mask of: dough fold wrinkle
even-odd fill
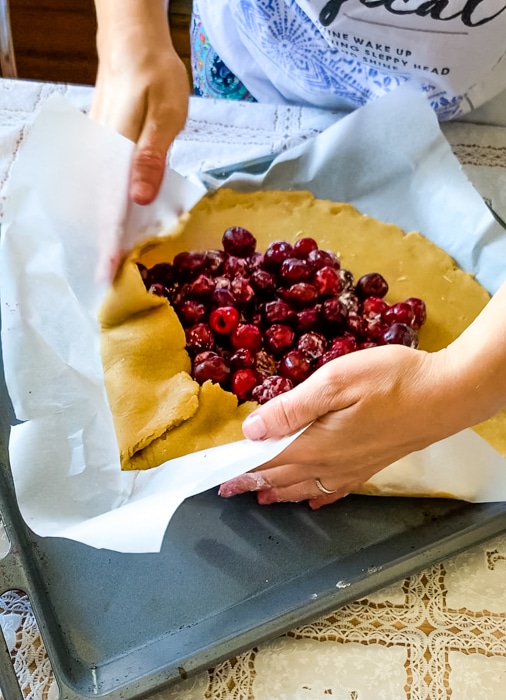
[[[185,347],[185,332],[168,300],[147,292],[136,263],[150,267],[157,263],[171,261],[178,252],[221,248],[222,233],[229,227],[238,225],[248,228],[256,237],[258,251],[264,251],[271,241],[284,239],[292,243],[303,237],[313,237],[321,248],[334,250],[340,257],[342,266],[352,271],[356,280],[366,272],[378,271],[388,280],[390,289],[386,299],[391,303],[412,296],[424,298],[428,311],[428,320],[420,332],[420,347],[428,351],[438,350],[453,341],[480,312],[489,300],[489,294],[472,276],[460,270],[451,257],[417,232],[405,233],[395,225],[380,222],[359,212],[349,204],[316,199],[310,192],[268,191],[241,193],[223,188],[204,197],[171,233],[142,242],[125,257],[100,311],[101,346],[105,383],[118,441],[122,469],[148,469],[185,454],[243,439],[241,423],[257,404],[249,402],[239,405],[234,395],[207,381],[202,387],[190,377],[191,362]],[[506,411],[474,429],[506,457]]]

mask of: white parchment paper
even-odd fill
[[[121,473],[113,425],[104,388],[96,314],[109,283],[109,274],[120,247],[128,248],[141,237],[171,228],[181,210],[189,208],[203,192],[173,172],[168,173],[156,204],[143,208],[128,205],[126,195],[131,143],[94,123],[68,105],[62,98],[49,99],[39,115],[12,174],[0,244],[0,295],[2,306],[2,341],[6,380],[17,418],[25,422],[12,428],[10,457],[19,505],[26,522],[38,535],[67,537],[95,546],[126,552],[158,551],[171,516],[186,497],[212,487],[269,459],[294,438],[258,444],[246,441],[179,458],[148,472]],[[344,118],[313,141],[279,156],[264,177],[232,177],[229,184],[242,189],[311,189],[317,196],[353,203],[365,213],[410,229],[420,230],[449,253],[493,293],[505,277],[506,237],[461,171],[425,99],[408,90],[400,90]],[[453,492],[462,483],[461,497],[475,501],[506,500],[506,461],[471,430],[384,469],[378,479],[412,478],[414,482]],[[445,484],[438,486],[444,471]]]

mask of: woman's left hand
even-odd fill
[[[259,503],[308,500],[313,509],[333,502],[355,490],[378,471],[411,452],[422,448],[459,426],[458,416],[448,415],[448,421],[440,420],[448,408],[449,394],[445,395],[445,352],[430,354],[401,346],[390,345],[353,353],[334,360],[320,368],[304,382],[290,391],[275,398],[255,410],[243,424],[244,435],[252,439],[277,438],[292,434],[307,425],[312,424],[277,457],[253,471],[231,480],[221,486],[220,494],[226,497],[249,491],[257,491]],[[322,494],[315,480],[334,493]]]

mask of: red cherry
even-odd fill
[[[294,384],[298,384],[305,380],[312,372],[312,367],[311,363],[304,353],[300,350],[292,350],[283,356],[279,364],[279,374],[291,380]]]
[[[215,287],[215,283],[213,279],[210,275],[202,274],[198,274],[196,278],[188,285],[186,295],[188,299],[204,300],[210,297],[213,292]]]
[[[316,307],[303,309],[297,313],[296,320],[296,326],[299,331],[303,333],[304,332],[315,330],[320,326],[320,320],[321,308],[318,304]]]
[[[300,282],[306,282],[310,280],[312,272],[308,263],[304,260],[292,257],[284,260],[281,265],[279,274],[282,282],[288,286]]]
[[[316,287],[306,282],[300,282],[291,285],[284,293],[284,300],[290,304],[293,309],[300,309],[306,307],[314,306],[318,298],[318,293]]]
[[[404,301],[412,307],[414,314],[414,319],[411,325],[415,330],[419,330],[426,321],[427,315],[425,302],[421,298],[411,297]]]
[[[282,262],[293,255],[293,248],[291,244],[285,241],[275,241],[270,244],[264,254],[264,258],[263,267],[267,270],[278,270]]]
[[[418,348],[418,337],[416,331],[408,325],[401,323],[394,323],[383,332],[382,339],[385,344],[398,344],[413,348]]]
[[[176,311],[179,319],[184,327],[192,326],[205,320],[207,312],[206,306],[200,302],[192,300],[184,300],[177,306]]]
[[[230,357],[229,361],[231,369],[255,368],[256,362],[256,356],[250,349],[246,348],[238,348]]]
[[[231,389],[241,402],[242,401],[249,399],[254,388],[257,385],[259,378],[257,374],[254,370],[247,368],[238,370],[232,375],[231,382]]]
[[[348,330],[356,337],[360,337],[364,335],[366,331],[367,324],[365,319],[359,314],[354,312],[350,312],[347,316],[346,323]]]
[[[318,250],[318,245],[316,241],[312,238],[308,237],[304,237],[296,241],[293,246],[293,256],[302,259],[307,259],[308,255],[313,251]]]
[[[346,320],[347,312],[346,314],[346,309],[342,303],[336,298],[329,298],[324,301],[321,308],[321,315],[325,326],[325,330],[329,331],[343,324]]]
[[[174,256],[173,265],[174,272],[180,277],[184,279],[195,276],[204,270],[206,257],[204,253],[193,251],[184,251]]]
[[[208,357],[194,364],[193,373],[193,377],[199,384],[203,384],[204,382],[209,380],[214,383],[218,384],[222,387],[226,385],[230,374],[230,369],[223,358],[216,354],[216,355]]]
[[[234,255],[243,258],[249,256],[255,251],[256,245],[256,239],[250,231],[240,226],[233,226],[225,231],[222,238],[222,244],[225,251],[231,255]]]
[[[231,340],[232,344],[235,349],[241,348],[247,348],[254,352],[258,351],[262,342],[262,335],[258,327],[253,324],[244,323],[240,323],[231,335]]]
[[[329,348],[331,352],[336,353],[336,356],[341,356],[353,352],[357,349],[357,343],[355,339],[352,335],[345,335],[333,339]]]
[[[238,303],[234,295],[229,289],[223,288],[215,288],[212,294],[210,302],[210,308],[217,308],[221,306],[234,306]]]
[[[335,267],[339,268],[340,264],[338,258],[334,255],[333,255],[328,251],[318,249],[310,252],[307,257],[307,260],[310,266],[314,271],[320,269],[325,266]]]
[[[173,283],[174,277],[174,269],[172,264],[167,262],[164,262],[156,264],[148,270],[143,265],[141,270],[141,264],[137,263],[141,273],[141,275],[145,282],[148,288],[153,284],[157,283],[161,283],[163,286],[168,287]]]
[[[219,307],[211,312],[209,318],[209,324],[214,332],[225,335],[231,334],[237,327],[239,323],[240,317],[239,311],[234,306],[225,306],[223,307]]]
[[[275,280],[272,274],[267,271],[262,269],[258,269],[253,271],[250,278],[250,285],[262,298],[266,298],[268,296],[272,296],[276,288]]]
[[[376,272],[372,272],[362,276],[357,282],[355,289],[357,296],[364,298],[372,296],[382,298],[387,294],[389,287],[387,282],[382,275]]]
[[[389,325],[393,323],[403,323],[412,326],[415,319],[415,313],[411,305],[404,302],[393,303],[390,307],[385,309],[382,315],[382,320]]]
[[[365,340],[377,342],[381,343],[383,339],[383,335],[388,328],[388,324],[387,324],[380,320],[376,319],[366,320]]]

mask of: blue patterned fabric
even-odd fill
[[[316,26],[294,0],[237,0],[235,16],[238,29],[246,45],[256,53],[261,54],[266,64],[270,64],[274,74],[287,77],[299,87],[302,95],[314,96],[313,102],[318,105],[318,95],[335,95],[355,107],[359,107],[403,84],[413,77],[404,73],[384,70],[357,60],[343,51],[331,48]],[[462,96],[449,98],[442,90],[428,80],[420,80],[417,85],[427,96],[440,121],[451,119],[461,112]]]
[[[247,89],[225,64],[210,44],[209,40],[198,13],[198,10],[195,5],[192,17],[190,34],[191,42],[191,60],[194,94],[200,97],[229,99],[247,101],[256,101]]]

